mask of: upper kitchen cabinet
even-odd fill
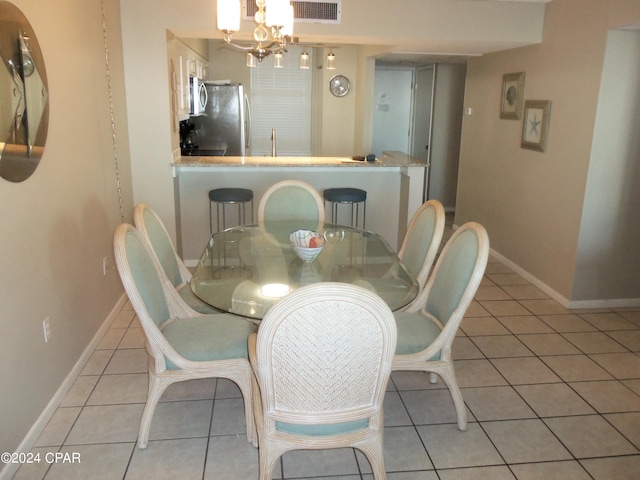
[[[203,49],[196,45],[190,45],[188,41],[174,37],[172,34],[168,33],[167,46],[169,74],[171,102],[174,129],[178,129],[178,122],[189,118],[191,95],[189,78],[195,76],[202,79],[207,79],[208,73],[208,58],[202,54],[208,55],[208,45]]]

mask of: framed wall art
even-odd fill
[[[522,108],[524,89],[525,72],[517,72],[503,75],[502,94],[501,98],[500,119],[509,119],[520,120],[522,113]]]
[[[546,148],[551,106],[551,101],[547,100],[526,100],[524,104],[524,115],[521,147],[538,151],[544,152]]]

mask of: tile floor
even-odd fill
[[[569,311],[500,263],[490,259],[483,282],[454,342],[457,377],[469,412],[468,431],[458,432],[453,405],[443,383],[429,384],[426,373],[394,372],[385,401],[385,460],[389,480],[472,480],[640,479],[640,308]],[[24,465],[14,476],[14,480],[105,479],[257,480],[258,451],[246,441],[240,392],[229,380],[194,381],[169,387],[155,413],[147,450],[136,449],[135,440],[147,389],[146,360],[142,330],[129,304],[123,309],[38,440],[34,453],[61,452],[80,455],[80,463]],[[274,475],[274,479],[373,480],[365,456],[350,449],[285,453]]]

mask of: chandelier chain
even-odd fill
[[[114,160],[116,183],[119,205],[119,210],[121,223],[125,223],[125,219],[123,205],[122,187],[121,183],[117,141],[116,132],[116,127],[113,100],[113,93],[111,81],[108,41],[106,15],[105,11],[104,0],[100,1],[102,20],[102,24],[105,58],[105,65],[109,105],[112,144]]]

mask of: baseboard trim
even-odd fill
[[[56,392],[20,444],[16,450],[16,453],[25,453],[30,452],[39,437],[60,404],[90,358],[96,348],[116,318],[118,314],[126,302],[127,296],[123,293],[77,361]],[[19,468],[19,464],[8,463],[0,472],[0,480],[10,480]]]
[[[604,299],[582,300],[569,300],[551,287],[534,276],[498,252],[490,248],[490,254],[501,263],[507,266],[566,308],[574,310],[585,309],[611,308],[640,307],[640,298],[620,299]],[[453,225],[454,230],[458,229],[459,225]]]

